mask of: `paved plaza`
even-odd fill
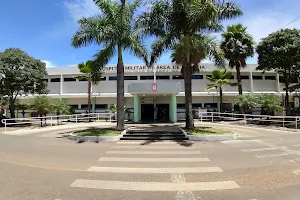
[[[187,141],[177,142],[122,141],[118,142],[92,143],[84,143],[78,144],[62,137],[62,133],[67,131],[44,131],[40,133],[36,132],[17,135],[0,134],[0,189],[1,199],[18,200],[28,199],[33,200],[104,200],[108,199],[133,200],[238,200],[298,200],[300,195],[299,187],[300,183],[300,133],[247,127],[229,126],[222,124],[212,125],[229,129],[239,134],[239,140],[219,142],[191,142]],[[195,124],[199,126],[207,126],[212,124]],[[166,125],[161,125],[166,129]]]

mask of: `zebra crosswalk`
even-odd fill
[[[181,199],[194,200],[193,193],[195,191],[217,191],[239,189],[240,187],[234,180],[226,180],[210,182],[186,182],[184,174],[196,174],[205,173],[206,175],[224,172],[219,166],[206,166],[210,161],[210,159],[202,155],[199,149],[195,147],[183,147],[176,143],[169,142],[164,144],[163,143],[155,144],[141,145],[137,142],[134,143],[130,142],[122,142],[117,144],[107,151],[104,157],[99,158],[99,166],[92,166],[86,171],[93,173],[108,173],[119,174],[120,176],[119,180],[85,179],[80,178],[74,181],[70,186],[73,188],[79,188],[105,190],[127,191],[168,192],[176,192],[175,199],[177,200]],[[157,176],[160,174],[168,175],[170,180],[162,182],[133,181],[122,180],[122,174],[135,174],[135,176],[146,174],[153,176]],[[129,161],[133,166],[136,162],[138,167],[127,167]],[[170,163],[167,167],[163,163]],[[181,163],[180,168],[176,165]],[[206,162],[205,166],[201,165]],[[193,167],[190,163],[194,163]]]

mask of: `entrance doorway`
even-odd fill
[[[142,122],[153,122],[154,120],[154,105],[152,104],[142,104],[141,107],[141,118]]]
[[[157,116],[157,120],[160,122],[169,122],[169,104],[157,104],[157,109],[158,113]]]

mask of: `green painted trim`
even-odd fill
[[[217,98],[217,107],[219,113],[220,111],[220,96],[217,96],[216,100]]]
[[[177,122],[177,101],[176,94],[172,94],[170,98],[169,111],[169,115],[170,121],[174,123]]]
[[[92,108],[92,112],[95,113],[96,111],[96,97],[91,97]]]
[[[134,122],[137,123],[140,121],[140,113],[139,115],[140,111],[138,110],[140,110],[140,106],[139,103],[140,105],[140,100],[138,99],[140,99],[138,95],[134,94],[133,97],[134,95]]]

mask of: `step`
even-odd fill
[[[133,136],[154,136],[158,137],[163,136],[184,136],[184,134],[174,134],[170,133],[162,134],[148,133],[131,133],[127,134],[127,133],[124,135]]]
[[[122,136],[125,137],[151,137],[155,138],[164,137],[177,137],[175,138],[180,137],[185,137],[185,135],[157,135],[141,134],[126,134]]]
[[[158,131],[144,130],[127,130],[127,133],[151,133],[160,134],[171,133],[178,134],[182,134],[182,132],[180,131]]]
[[[124,137],[124,136],[119,140],[188,140],[188,138],[184,137]]]

